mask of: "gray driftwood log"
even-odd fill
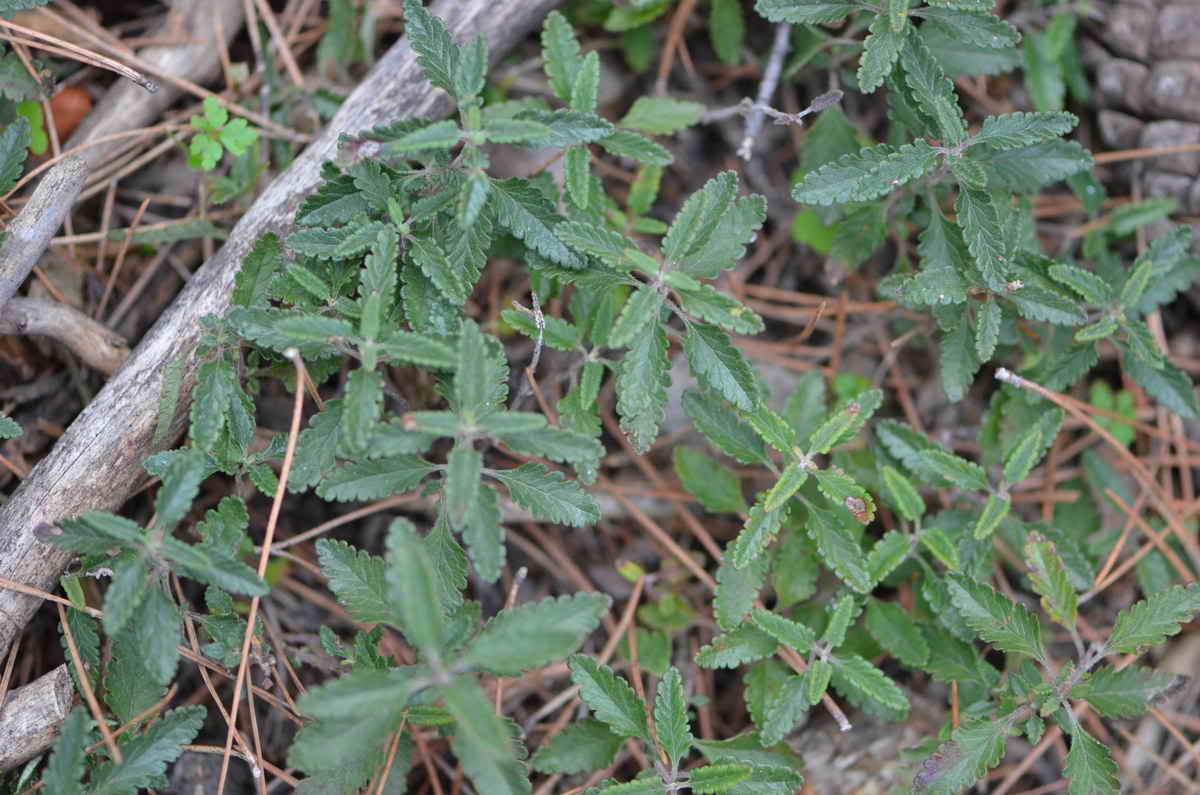
[[[61,665],[30,684],[10,692],[0,708],[0,771],[10,769],[41,753],[51,744],[70,710],[73,702],[73,685],[66,665]]]
[[[299,202],[318,184],[322,162],[336,157],[338,137],[407,117],[444,115],[450,108],[448,98],[422,77],[407,41],[402,39],[388,51],[342,106],[325,131],[267,189],[234,228],[225,244],[197,273],[113,377],[0,510],[0,575],[41,589],[53,589],[70,556],[36,539],[34,529],[91,510],[115,510],[144,479],[141,463],[152,452],[163,370],[170,362],[185,360],[183,394],[170,438],[176,438],[184,428],[196,363],[191,358],[201,333],[200,318],[226,311],[239,263],[262,233],[285,231]],[[440,0],[430,9],[444,20],[452,35],[460,41],[482,32],[495,59],[527,35],[561,0]],[[0,589],[0,659],[36,609],[40,600]]]

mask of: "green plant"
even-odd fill
[[[226,151],[237,157],[243,156],[257,140],[259,134],[250,127],[247,121],[241,118],[230,119],[228,111],[213,96],[206,96],[203,103],[204,116],[193,115],[189,123],[196,131],[192,138],[189,146],[187,162],[190,167],[206,171],[214,169]]]
[[[419,494],[434,516],[423,536],[407,518],[391,522],[382,558],[333,540],[317,543],[321,571],[353,620],[377,626],[345,646],[325,628],[321,644],[348,669],[297,702],[307,719],[288,756],[313,791],[354,791],[373,778],[403,781],[414,755],[407,728],[439,727],[478,793],[529,793],[532,771],[569,775],[605,769],[627,739],[653,764],[632,781],[605,780],[590,793],[795,792],[798,762],[782,741],[818,703],[850,727],[838,701],[887,720],[906,715],[905,669],[953,685],[962,723],[945,722],[913,772],[913,790],[952,793],[973,785],[998,763],[1013,733],[1037,743],[1051,721],[1072,739],[1066,769],[1072,793],[1116,793],[1115,763],[1081,718],[1085,702],[1101,717],[1131,717],[1177,689],[1178,678],[1108,661],[1162,642],[1200,610],[1196,544],[1169,509],[1161,509],[1190,562],[1171,551],[1137,571],[1146,597],[1124,610],[1101,640],[1080,635],[1080,607],[1098,592],[1112,538],[1093,544],[1100,503],[1130,500],[1123,479],[1098,456],[1085,455],[1079,504],[1036,522],[1014,509],[1014,498],[1060,434],[1073,402],[1056,394],[1089,373],[1102,343],[1120,351],[1124,372],[1164,406],[1189,419],[1200,415],[1191,380],[1164,356],[1144,319],[1200,274],[1185,230],[1163,235],[1126,269],[1114,234],[1090,235],[1079,258],[1044,253],[1034,234],[1028,196],[1068,176],[1082,189],[1091,156],[1062,137],[1077,121],[1064,111],[990,115],[972,132],[947,74],[1012,67],[1020,36],[981,2],[758,0],[765,18],[805,26],[843,21],[865,36],[855,80],[866,93],[887,85],[892,143],[858,147],[859,134],[837,107],[823,113],[810,131],[793,197],[834,230],[830,257],[858,268],[890,238],[919,234],[915,265],[903,256],[880,290],[911,311],[906,329],[940,334],[941,383],[951,402],[964,398],[987,361],[1020,362],[1020,376],[1004,370],[978,429],[976,462],[894,419],[875,419],[888,397],[864,378],[837,374],[832,402],[819,372],[799,377],[786,401],[777,401],[731,335],[762,332],[763,318],[712,283],[741,259],[767,217],[762,196],[740,196],[737,174],[723,171],[686,199],[669,225],[651,216],[670,152],[652,139],[699,123],[702,106],[665,97],[640,98],[616,125],[597,114],[599,54],[584,53],[565,15],[550,13],[541,35],[545,73],[557,105],[485,92],[487,51],[481,38],[460,45],[420,3],[406,0],[407,33],[427,78],[455,101],[455,119],[399,121],[347,140],[354,162],[324,167],[324,182],[296,211],[294,232],[260,239],[238,273],[230,312],[209,322],[190,414],[190,446],[154,456],[146,469],[161,479],[151,528],[102,513],[66,522],[45,540],[85,556],[83,571],[111,570],[103,624],[113,650],[102,685],[106,704],[123,722],[157,700],[176,668],[180,609],[163,588],[169,570],[206,584],[205,655],[232,666],[249,631],[230,593],[258,596],[268,587],[239,557],[248,550],[246,501],[228,496],[194,527],[197,545],[175,539],[203,479],[218,472],[266,495],[311,490],[324,501],[364,501]],[[605,452],[598,401],[609,380],[621,430],[638,453],[655,444],[667,409],[671,345],[678,346],[697,384],[682,396],[684,411],[716,452],[758,470],[758,492],[747,508],[742,476],[697,449],[675,451],[679,480],[708,512],[733,516],[743,527],[716,564],[711,607],[667,592],[643,607],[627,643],[629,683],[581,649],[609,605],[590,593],[505,607],[485,622],[481,603],[466,597],[468,573],[495,584],[505,567],[504,501],[543,521],[582,528],[602,518],[593,493]],[[543,744],[528,762],[520,728],[497,713],[480,684],[565,660],[591,714]],[[752,731],[724,741],[699,741],[691,734],[683,664],[671,638],[710,609],[719,632],[693,659],[702,668],[741,668]],[[55,751],[48,776],[152,785],[171,753],[160,740],[195,735],[190,712],[179,711],[128,741],[152,755],[84,771],[87,717],[77,712]],[[299,437],[284,485],[270,465],[285,458],[285,434],[254,447],[255,395],[268,376],[301,391],[306,375],[327,394]],[[519,361],[465,309],[493,255],[525,263],[531,298],[501,313],[503,328],[529,338],[533,353]],[[544,173],[502,180],[489,175],[491,143],[560,150],[563,189]],[[253,134],[207,105],[191,153],[204,169]],[[547,411],[523,411],[544,346],[561,352],[563,397]],[[599,150],[639,164],[629,195],[618,203],[591,170]],[[634,30],[666,11],[667,2],[602,7],[609,28]],[[68,623],[86,660],[101,668],[97,629],[76,609]],[[393,629],[406,641],[402,660],[382,655],[377,644]],[[1003,594],[989,580],[1005,564],[1021,579]],[[421,386],[401,394],[389,374],[407,367]],[[179,371],[163,391],[164,428],[173,415]],[[856,45],[803,26],[827,50]],[[912,595],[909,609],[884,598],[891,587]],[[1065,643],[1046,639],[1043,616],[1065,632]],[[643,672],[659,679],[653,700],[643,692]],[[693,749],[709,764],[685,768]]]

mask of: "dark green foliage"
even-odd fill
[[[1070,718],[1074,700],[1106,718],[1131,718],[1176,692],[1182,680],[1147,669],[1103,664],[1165,642],[1200,611],[1197,584],[1183,586],[1157,551],[1136,570],[1147,597],[1123,611],[1106,637],[1088,645],[1076,626],[1109,543],[1092,490],[1135,497],[1105,460],[1085,455],[1079,503],[1055,508],[1054,521],[1034,521],[1019,495],[1063,432],[1065,414],[1029,394],[976,379],[1002,363],[1053,391],[1067,390],[1113,348],[1127,376],[1162,407],[1193,420],[1200,410],[1192,380],[1161,351],[1146,318],[1200,277],[1186,228],[1163,234],[1127,269],[1109,244],[1166,211],[1160,203],[1128,207],[1080,251],[1043,252],[1034,232],[1031,196],[1059,179],[1085,188],[1092,157],[1066,136],[1079,120],[1062,110],[1053,65],[1068,29],[1026,36],[1024,56],[1036,111],[965,117],[953,80],[1013,68],[1023,37],[983,0],[758,0],[754,8],[809,48],[794,68],[857,56],[857,89],[887,95],[888,143],[872,143],[834,106],[811,122],[791,196],[820,227],[835,227],[825,248],[834,267],[874,272],[891,237],[897,264],[878,286],[904,309],[872,320],[883,334],[923,340],[948,400],[993,395],[977,437],[927,436],[896,420],[884,374],[809,371],[776,396],[739,340],[767,329],[739,268],[768,220],[765,198],[745,193],[736,172],[722,170],[685,198],[658,190],[673,154],[656,140],[704,122],[704,105],[668,96],[638,97],[617,122],[599,116],[601,55],[585,49],[564,13],[549,13],[540,35],[548,99],[508,101],[486,79],[489,54],[482,38],[460,43],[418,0],[404,0],[406,34],[425,77],[454,102],[453,118],[401,120],[353,139],[372,155],[325,164],[318,189],[298,203],[294,230],[263,236],[244,259],[226,316],[207,319],[203,344],[163,375],[159,430],[168,433],[186,373],[195,372],[187,446],[154,455],[145,466],[158,481],[152,526],[93,512],[39,531],[46,541],[83,558],[83,571],[108,573],[102,623],[72,609],[68,622],[110,717],[124,723],[160,699],[177,671],[182,616],[197,613],[205,655],[233,668],[248,628],[239,599],[268,593],[250,561],[251,498],[273,497],[288,438],[277,431],[262,445],[257,399],[268,376],[299,390],[298,354],[321,400],[298,439],[286,490],[332,503],[404,499],[406,518],[392,518],[378,555],[332,538],[316,542],[320,571],[350,620],[379,626],[343,640],[323,626],[321,644],[345,669],[297,700],[305,721],[288,753],[304,792],[357,791],[385,772],[402,788],[414,757],[413,726],[438,726],[470,786],[478,793],[530,793],[532,773],[579,776],[607,767],[629,741],[656,764],[630,781],[605,780],[589,793],[792,793],[802,786],[797,757],[782,743],[810,710],[835,702],[893,722],[907,715],[909,675],[957,683],[964,720],[928,741],[912,790],[951,793],[975,786],[1002,759],[1011,734],[1037,741],[1052,716],[1070,737],[1066,768],[1072,792],[1115,792],[1117,771],[1106,747]],[[678,483],[660,484],[676,504],[694,496],[726,552],[706,562],[700,545],[671,552],[714,589],[706,605],[681,570],[641,559],[620,569],[644,598],[611,666],[590,637],[611,608],[609,597],[591,592],[506,603],[506,523],[533,521],[607,540],[595,483],[623,503],[602,418],[611,409],[635,454],[651,453],[667,420],[675,355],[697,383],[680,400],[698,436],[671,451]],[[73,711],[42,775],[47,790],[117,792],[161,786],[164,767],[200,729],[201,711],[186,708],[124,735],[122,765],[82,752],[94,739],[89,715]],[[498,712],[492,683],[565,661],[586,711],[528,756],[521,728]],[[703,742],[692,733],[691,665],[740,671],[751,733]],[[230,198],[257,178],[246,125],[208,105],[192,144],[196,164],[211,169],[227,150],[246,158],[225,187]],[[568,8],[619,33],[629,60],[644,58],[667,1]],[[498,145],[559,150],[564,180],[493,176],[490,160]],[[746,58],[747,4],[712,0],[707,35],[724,63]],[[339,67],[362,58],[355,3],[335,2],[317,58]],[[479,313],[477,291],[494,256],[519,264],[511,308]],[[31,136],[23,118],[0,131],[0,193],[19,180]],[[191,510],[207,479],[218,473],[246,488],[198,518]],[[207,584],[204,612],[170,597],[167,571]],[[597,163],[634,161],[628,192],[610,196]],[[0,439],[21,433],[15,422],[0,416]],[[691,661],[684,650],[699,631],[703,645]],[[844,24],[840,40],[813,26]],[[406,646],[404,664],[381,639]],[[1005,590],[988,584],[1006,566]]]

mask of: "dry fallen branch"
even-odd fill
[[[8,227],[4,245],[0,249],[0,321],[6,316],[5,305],[16,293],[50,243],[51,239],[62,223],[83,185],[89,170],[86,161],[76,156],[64,160],[41,181],[21,211]]]
[[[84,364],[109,376],[128,358],[129,352],[125,339],[73,307],[50,300],[34,298],[12,298],[0,312],[0,335],[34,335],[50,337],[66,345]]]
[[[185,360],[184,390],[170,439],[182,432],[197,363],[190,358],[202,331],[199,320],[206,315],[223,313],[228,306],[234,277],[243,257],[262,233],[286,229],[299,202],[318,183],[322,163],[336,155],[339,136],[403,118],[444,114],[449,106],[447,98],[422,77],[406,39],[393,46],[346,101],[322,135],[269,186],[232,231],[226,244],[204,265],[137,347],[132,355],[0,510],[0,575],[43,589],[52,589],[71,556],[36,539],[33,530],[41,524],[52,524],[90,509],[115,510],[145,477],[141,464],[152,451],[162,376],[167,363]],[[525,36],[556,5],[558,0],[442,0],[432,8],[459,41],[482,32],[496,58]],[[38,606],[41,600],[0,590],[0,656],[6,650]],[[94,134],[113,132],[93,126]]]
[[[53,742],[72,705],[73,691],[70,676],[65,665],[61,665],[27,686],[11,691],[0,710],[0,770],[8,770],[41,753]]]

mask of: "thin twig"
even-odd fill
[[[50,49],[47,44],[74,55],[81,62],[118,73],[143,88],[152,93],[158,90],[158,85],[135,70],[114,60],[55,37],[0,18],[0,26],[7,28],[33,40],[29,44],[40,49]]]
[[[270,558],[270,552],[292,465],[301,423],[304,391],[302,375],[306,369],[302,357],[295,348],[289,348],[283,354],[294,363],[297,374],[293,412],[287,445],[278,485],[273,501],[259,558],[257,574],[260,579],[264,577]],[[260,597],[254,596],[251,602],[241,649],[230,714],[231,719],[225,742],[225,749],[218,786],[218,795],[224,792],[233,740],[236,731],[238,710],[242,688],[245,684],[249,650],[253,637]],[[256,760],[261,765],[261,755]]]
[[[763,79],[760,84],[755,107],[747,121],[743,139],[737,151],[738,155],[748,162],[752,155],[755,141],[762,127],[765,111],[759,109],[768,105],[777,85],[782,69],[783,61],[790,47],[790,39],[791,23],[778,24]]]
[[[70,656],[77,674],[77,681],[94,719],[99,729],[105,745],[113,761],[118,765],[123,761],[123,757],[112,733],[108,726],[89,679],[68,621],[64,607],[60,602],[57,606],[60,623]]]

